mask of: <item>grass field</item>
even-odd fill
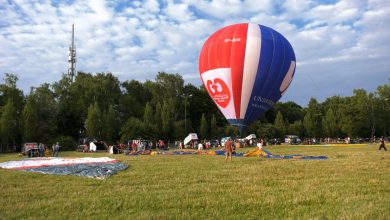
[[[233,158],[233,163],[225,163],[222,156],[199,155],[171,156],[160,155],[152,156],[131,156],[117,155],[109,156],[128,164],[129,168],[105,180],[98,180],[74,176],[59,176],[0,169],[0,219],[287,219],[390,219],[390,152],[379,152],[377,144],[364,146],[333,147],[317,146],[271,146],[265,148],[275,154],[287,154],[298,153],[308,155],[326,155],[330,159],[323,161],[289,160],[273,160],[254,158]],[[107,156],[105,153],[87,154],[72,152],[61,152],[59,156],[92,156],[96,157]],[[0,162],[22,159],[15,154],[0,154]]]

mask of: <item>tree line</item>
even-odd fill
[[[112,144],[139,138],[154,140],[162,139],[169,141],[181,140],[191,132],[195,132],[203,139],[212,139],[224,136],[239,136],[238,129],[229,125],[212,101],[203,86],[197,87],[191,84],[185,84],[181,75],[159,72],[154,81],[148,80],[144,82],[129,80],[122,82],[111,73],[94,73],[78,72],[73,83],[65,75],[58,81],[51,84],[46,83],[36,87],[32,87],[26,96],[17,86],[18,75],[5,73],[3,82],[0,86],[0,124],[1,152],[20,150],[20,146],[26,142],[40,142],[50,144],[59,141],[65,148],[73,149],[81,137],[93,137]],[[359,89],[354,90],[351,97],[332,96],[320,103],[313,97],[305,108],[293,102],[279,102],[261,118],[250,125],[242,136],[253,133],[262,138],[281,138],[286,134],[293,134],[303,137],[363,137],[386,136],[390,134],[390,78],[388,84],[380,85],[374,93]]]

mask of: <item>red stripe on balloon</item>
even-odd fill
[[[246,42],[248,26],[249,25],[246,23],[228,26],[219,30],[209,37],[205,43],[201,51],[199,61],[199,70],[200,74],[210,70],[221,68],[231,68],[232,92],[234,99],[234,108],[237,116],[239,117],[240,113],[242,84],[242,74],[244,65]]]
[[[248,25],[247,23],[243,24],[234,25],[235,30],[231,40],[233,41],[231,52],[230,61],[230,65],[232,76],[232,91],[234,99],[234,105],[237,118],[240,117],[241,98],[242,84],[242,78],[245,56],[245,52],[247,35]]]

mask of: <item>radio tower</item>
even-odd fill
[[[68,63],[68,77],[71,83],[73,82],[74,77],[75,73],[76,59],[76,49],[74,43],[74,24],[72,24],[72,36],[71,45],[69,46]]]

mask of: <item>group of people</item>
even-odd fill
[[[232,138],[228,137],[226,142],[224,143],[225,157],[225,162],[227,162],[229,158],[230,162],[232,161],[232,155],[234,151],[235,146],[235,142],[230,139]],[[261,137],[257,142],[257,144],[256,146],[261,150],[264,145],[264,141]],[[250,140],[250,144],[252,145],[253,144],[253,140]]]
[[[138,140],[132,140],[127,143],[128,150],[130,150],[133,152],[149,150],[151,150],[155,148],[158,149],[166,149],[167,147],[165,141],[161,140],[156,141]],[[119,147],[120,148],[123,150],[127,147],[126,146],[125,144],[120,144]]]
[[[128,149],[132,151],[132,152],[136,152],[154,149],[154,148],[159,149],[165,149],[167,144],[162,140],[154,141],[133,140],[128,143]],[[232,156],[236,147],[236,142],[229,137],[226,142],[221,146],[218,142],[218,146],[223,147],[225,154],[225,162],[232,161]],[[203,140],[205,141],[199,141],[198,143],[194,142],[191,148],[196,148],[200,151],[207,150],[212,148],[210,141]],[[255,144],[257,148],[262,149],[265,144],[264,139],[260,138],[257,140],[249,140],[248,145],[251,146]],[[385,144],[385,140],[382,136],[380,144],[379,150],[383,149],[387,151]],[[174,143],[180,150],[185,148],[183,141],[178,141]],[[58,155],[58,150],[53,149],[53,155]],[[122,145],[123,149],[125,146],[123,143]]]
[[[45,155],[45,153],[47,149],[45,144],[41,143],[39,143],[38,146],[38,156],[40,157],[44,157]],[[50,156],[54,157],[58,157],[58,154],[61,147],[60,148],[59,142],[56,142],[56,144],[53,144],[52,147],[52,155]]]

